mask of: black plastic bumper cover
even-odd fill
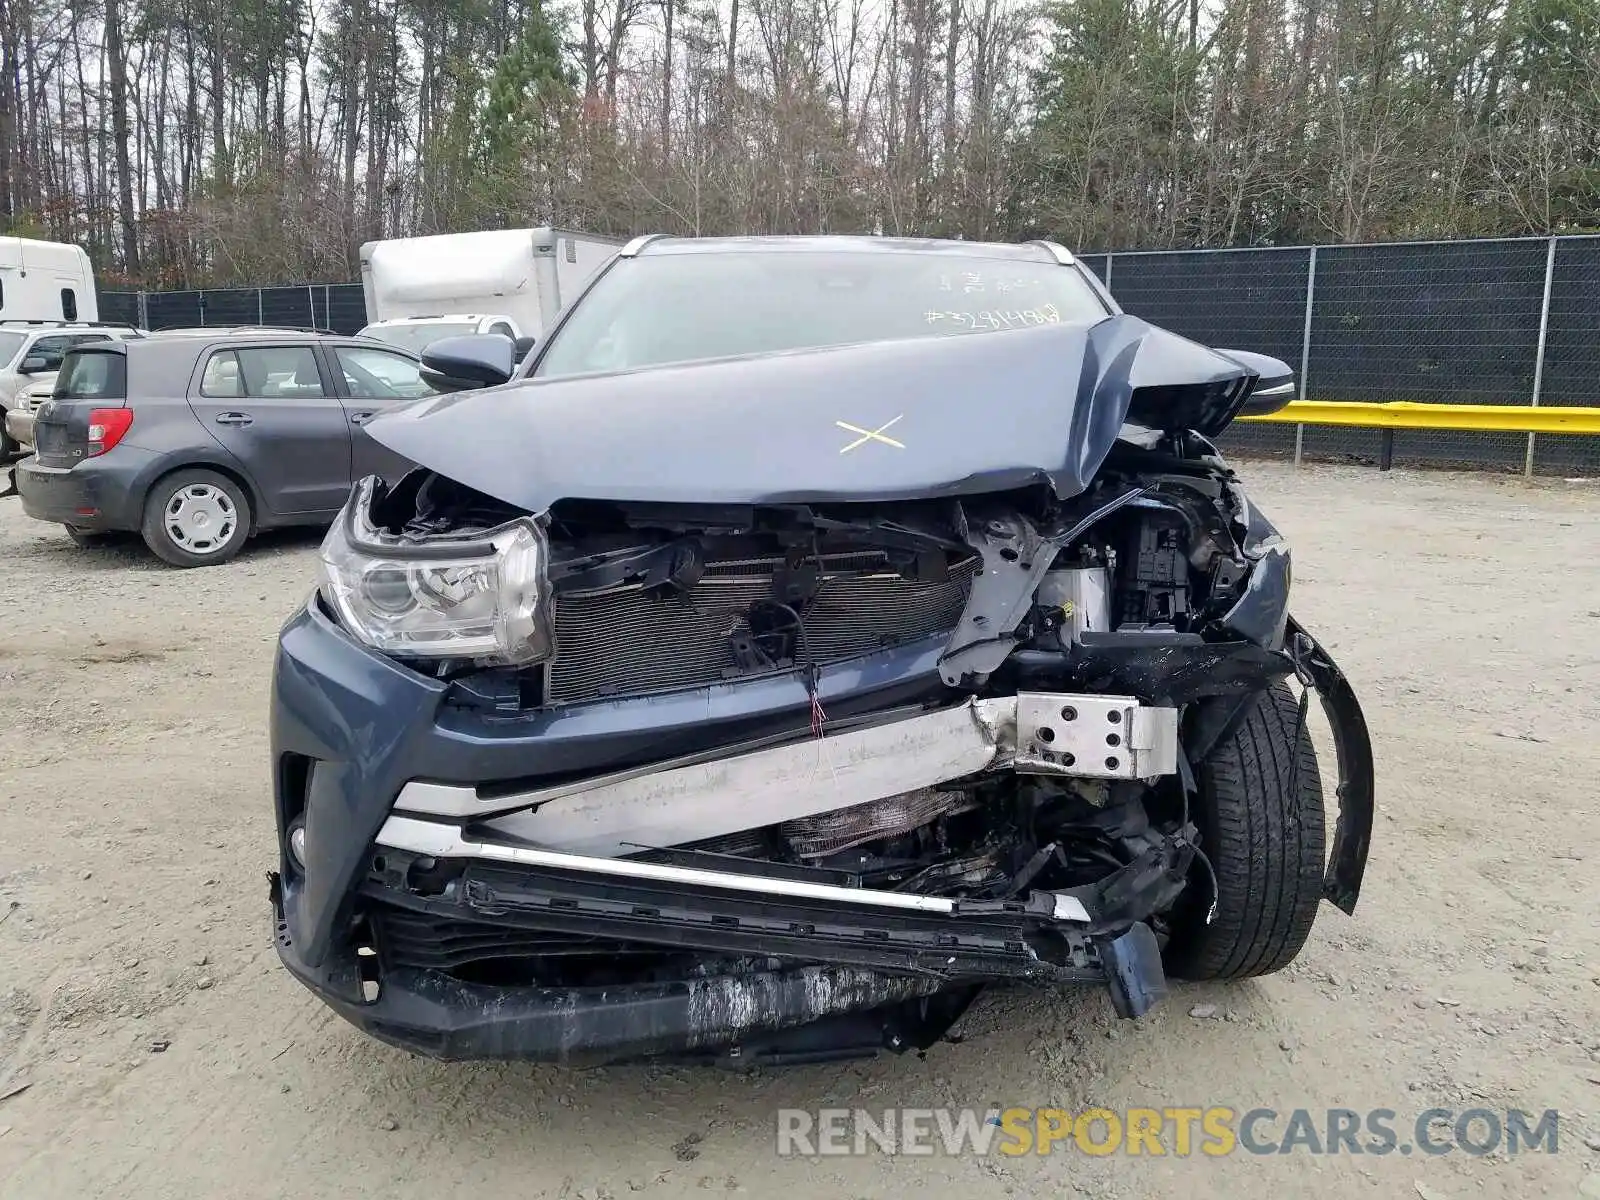
[[[283,906],[294,901],[272,877],[278,951],[287,968],[345,1018],[375,1037],[410,1050],[444,1059],[525,1059],[590,1062],[715,1050],[755,1035],[931,997],[978,982],[1000,979],[1106,984],[1118,1015],[1141,1016],[1167,993],[1157,940],[1149,927],[1108,910],[1114,928],[1098,921],[1077,928],[1054,919],[1048,893],[1023,901],[975,902],[947,914],[894,912],[821,901],[727,899],[713,889],[673,888],[473,865],[460,880],[459,899],[428,898],[374,884],[365,889],[368,903],[396,905],[449,920],[467,914],[522,928],[588,934],[753,957],[785,956],[794,966],[670,982],[582,988],[506,987],[465,983],[443,972],[402,965],[380,968],[382,955],[337,954],[313,968],[298,953]],[[1181,874],[1146,870],[1135,891],[1164,899]],[[1129,877],[1108,897],[1119,906],[1128,903]],[[885,1045],[899,1045],[890,1024],[883,1024]],[[376,985],[376,997],[365,997],[362,984]]]
[[[396,1047],[441,1060],[526,1060],[588,1065],[656,1056],[724,1054],[740,1041],[768,1044],[767,1057],[783,1057],[782,1032],[822,1022],[845,1026],[853,1054],[881,1048],[924,1048],[946,1029],[965,1004],[940,1003],[947,984],[930,975],[880,973],[856,968],[821,965],[682,981],[579,988],[504,987],[462,982],[440,972],[403,967],[383,972],[376,997],[364,996],[362,960],[353,950],[333,955],[318,968],[305,963],[290,933],[279,876],[271,876],[278,953],[285,967],[334,1011],[367,1034]],[[920,1025],[932,1035],[917,1042],[913,1030]],[[872,1012],[881,1015],[878,1021],[850,1020]]]
[[[933,995],[940,987],[929,980],[830,967],[806,967],[788,971],[635,986],[562,989],[510,988],[463,983],[437,972],[402,969],[385,974],[381,994],[371,1003],[360,998],[353,964],[345,975],[355,991],[336,990],[325,972],[313,972],[279,944],[284,965],[340,1015],[367,1034],[396,1047],[441,1060],[527,1060],[579,1065],[718,1049],[748,1034],[780,1030]]]

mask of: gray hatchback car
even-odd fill
[[[28,516],[63,525],[79,545],[115,532],[139,532],[154,553],[173,566],[199,566],[227,562],[259,528],[329,523],[344,504],[354,481],[373,474],[397,479],[411,464],[367,436],[363,424],[386,409],[431,393],[411,353],[367,340],[309,331],[253,328],[167,331],[136,341],[84,345],[66,355],[52,398],[35,413],[35,454],[15,466],[15,485]]]

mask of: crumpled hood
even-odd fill
[[[493,389],[430,398],[376,419],[365,428],[380,443],[417,464],[537,515],[561,499],[714,504],[887,501],[999,491],[1046,481],[1062,499],[1085,490],[1129,418],[1166,428],[1190,427],[1212,436],[1236,414],[1255,377],[1240,362],[1130,316],[1114,316],[1093,324],[1059,324],[978,335],[898,341],[695,363],[626,373],[518,381]]]

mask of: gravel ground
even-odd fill
[[[277,625],[309,588],[315,536],[264,538],[228,567],[183,573],[162,567],[137,544],[87,552],[0,502],[0,1182],[5,1197],[429,1195],[598,1198],[782,1192],[790,1197],[1189,1196],[1600,1197],[1600,537],[1600,487],[1466,476],[1249,464],[1257,495],[1297,545],[1297,614],[1328,642],[1364,697],[1377,748],[1381,805],[1366,890],[1354,920],[1325,907],[1304,955],[1289,971],[1245,985],[1180,988],[1163,1008],[1136,1023],[1114,1023],[1100,993],[990,993],[963,1023],[964,1039],[926,1056],[737,1076],[697,1069],[439,1065],[370,1042],[323,1009],[278,967],[269,936],[265,873],[274,861],[265,756],[268,670]],[[1166,1157],[1112,1155],[777,1158],[777,1108],[996,1105],[1309,1108],[1394,1109],[1403,1133],[1425,1108],[1561,1110],[1558,1154]]]

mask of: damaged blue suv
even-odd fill
[[[273,680],[272,761],[280,860],[270,891],[282,963],[337,1012],[378,1039],[437,1058],[521,1058],[583,1063],[662,1055],[769,1064],[924,1048],[939,1040],[987,983],[1100,984],[1122,1017],[1145,1013],[1173,978],[1237,979],[1282,969],[1302,948],[1322,900],[1352,912],[1362,881],[1374,810],[1371,748],[1357,698],[1329,655],[1289,614],[1290,551],[1211,443],[1236,415],[1280,408],[1295,391],[1288,367],[1257,354],[1212,350],[1123,314],[1098,280],[1061,247],[846,238],[649,239],[623,248],[523,361],[504,337],[456,338],[428,348],[424,376],[442,393],[377,418],[369,435],[418,468],[395,483],[361,482],[322,546],[318,589],[282,630]],[[1330,718],[1339,782],[1331,835],[1306,713],[1313,692]]]

